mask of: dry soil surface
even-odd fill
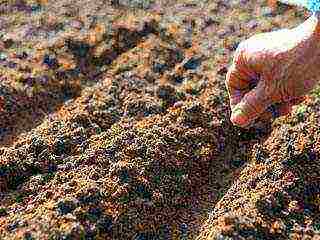
[[[235,50],[240,42],[257,33],[296,26],[308,17],[308,13],[301,9],[279,4],[272,9],[262,0],[165,1],[49,0],[1,0],[0,8],[0,239],[133,239],[137,240],[166,239],[305,239],[320,239],[320,166],[319,162],[320,132],[320,91],[316,88],[303,103],[295,107],[291,114],[247,130],[236,128],[229,122],[230,112],[224,80]]]

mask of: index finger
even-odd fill
[[[226,85],[229,96],[231,109],[233,109],[234,106],[238,104],[245,95],[247,93],[252,89],[258,84],[259,79],[257,75],[248,70],[244,63],[234,62],[230,67],[226,75]]]

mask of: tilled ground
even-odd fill
[[[0,141],[0,239],[320,239],[320,189],[318,156],[319,150],[319,90],[315,90],[305,102],[296,107],[290,116],[282,117],[270,123],[261,122],[259,127],[244,130],[235,127],[229,122],[230,112],[224,81],[226,72],[238,43],[256,33],[297,25],[308,16],[303,10],[281,5],[272,10],[265,1],[90,1],[1,1],[0,6]]]

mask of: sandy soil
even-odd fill
[[[12,1],[0,1],[0,228],[0,239],[202,239],[320,239],[320,170],[319,159],[320,133],[319,112],[320,90],[315,88],[306,101],[295,107],[291,114],[247,130],[234,127],[229,120],[230,112],[224,79],[238,43],[256,33],[294,27],[309,16],[303,9],[276,3],[271,9],[265,1],[232,0],[228,1],[175,1],[37,0],[16,0]]]

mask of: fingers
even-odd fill
[[[236,50],[234,56],[233,61],[227,72],[226,77],[226,85],[229,96],[231,109],[237,104],[238,104],[247,92],[252,88],[253,88],[250,84],[251,80],[250,76],[255,75],[251,68],[247,65],[248,61],[247,60],[247,46],[246,41],[242,41],[239,45]]]
[[[228,91],[230,103],[231,108],[241,101],[242,97],[244,96],[244,92],[246,88],[246,83],[245,79],[241,79],[236,68],[236,64],[232,64],[228,70],[227,74],[226,75],[226,86]]]
[[[234,125],[237,125],[241,127],[245,127],[248,125],[266,110],[268,106],[270,106],[272,102],[270,97],[266,91],[266,87],[264,81],[260,81],[256,87],[245,95],[240,102],[232,108],[231,121]]]
[[[237,104],[239,103],[246,93],[250,91],[253,87],[255,87],[258,81],[258,79],[254,77],[252,77],[253,73],[249,74],[249,73],[243,66],[233,63],[228,70],[227,74],[226,75],[226,86],[228,91],[230,102],[231,109],[232,108]]]

